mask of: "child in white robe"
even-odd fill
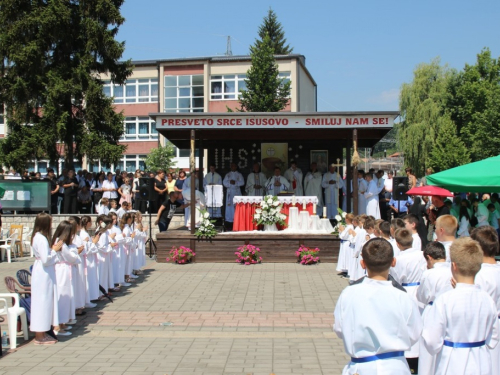
[[[417,291],[417,299],[422,307],[424,305],[423,317],[437,296],[452,289],[451,280],[452,278],[450,262],[446,262],[446,252],[444,246],[440,243],[436,241],[427,244],[424,250],[423,254],[427,264],[427,270],[423,273],[420,286]],[[426,350],[422,337],[419,343],[419,351],[418,370],[420,374],[434,374],[434,356]]]
[[[498,344],[499,336],[498,310],[494,302],[487,292],[474,285],[474,279],[481,266],[483,259],[483,252],[479,244],[470,238],[461,238],[454,241],[450,249],[452,275],[456,283],[455,289],[444,293],[437,297],[424,317],[424,326],[422,335],[427,351],[436,356],[435,375],[493,374],[492,369],[491,350]]]
[[[112,240],[116,236],[114,233],[110,234],[108,232],[112,225],[112,219],[106,215],[100,215],[97,219],[97,226],[96,231],[99,235],[99,240],[96,245],[99,251],[98,256],[99,284],[101,286],[107,291],[114,288],[113,269],[110,258],[110,254],[113,250],[110,244],[110,239]],[[102,294],[99,299],[105,298]]]
[[[403,220],[405,224],[406,229],[410,230],[411,231],[413,240],[412,247],[414,249],[422,250],[422,242],[417,230],[417,228],[419,224],[419,220],[417,216],[413,214],[409,214],[405,216]]]
[[[499,240],[495,229],[490,226],[482,226],[484,227],[475,228],[471,234],[471,238],[479,243],[483,251],[483,262],[479,271],[475,277],[475,285],[477,285],[491,296],[497,307],[498,316],[500,317],[500,265],[496,264],[495,255],[499,253]],[[492,374],[500,374],[500,344],[493,349],[490,349],[492,360]]]
[[[135,236],[131,228],[133,221],[133,215],[130,213],[126,213],[122,218],[120,224],[120,228],[122,231],[122,235],[124,239],[125,259],[124,265],[125,279],[126,282],[129,283],[137,277],[132,274],[132,268],[133,260],[132,256],[133,246],[134,245],[133,240]]]
[[[355,239],[355,244],[353,254],[354,261],[350,275],[350,281],[355,281],[364,276],[364,271],[361,267],[360,262],[360,258],[362,246],[366,239],[366,230],[364,229],[364,225],[366,218],[366,214],[358,217],[359,228],[356,232]]]
[[[120,286],[128,286],[132,285],[126,282],[125,281],[125,269],[126,255],[124,246],[125,244],[125,239],[123,238],[122,231],[118,225],[118,214],[115,212],[111,212],[107,215],[112,218],[113,222],[111,227],[110,232],[115,234],[114,239],[110,243],[113,250],[110,254],[111,261],[113,266],[113,274],[114,284],[116,287],[112,290],[118,291]]]
[[[374,233],[375,227],[375,221],[372,217],[368,217],[364,222],[363,226],[363,230],[367,233],[365,234],[364,238],[358,237],[360,239],[360,243],[357,243],[356,246],[355,254],[358,254],[358,265],[354,272],[354,280],[358,280],[366,275],[366,270],[361,267],[360,262],[362,259],[362,253],[361,251],[365,243],[372,238],[376,237]]]
[[[145,245],[147,241],[148,235],[147,233],[148,227],[142,224],[142,215],[138,210],[135,214],[135,219],[134,229],[135,235],[134,240],[136,243],[137,260],[137,264],[135,270],[135,274],[140,274],[142,273],[141,269],[146,265],[146,252]]]
[[[337,302],[334,313],[335,319],[334,330],[343,341],[346,353],[351,357],[351,361],[343,369],[343,375],[362,374],[399,375],[410,374],[410,370],[404,356],[404,352],[410,349],[412,345],[418,341],[422,329],[420,314],[415,304],[407,294],[393,287],[388,279],[389,269],[394,262],[393,252],[389,243],[385,239],[375,238],[367,242],[362,250],[361,266],[366,269],[368,276],[360,283],[346,288],[341,294]]]
[[[92,240],[88,232],[92,225],[92,220],[90,216],[83,216],[81,221],[82,225],[82,228],[80,232],[80,236],[86,248],[84,259],[85,265],[86,287],[86,307],[95,307],[96,305],[90,301],[97,300],[99,297],[99,287],[97,257],[98,253],[98,249],[96,245],[99,239],[99,235],[94,236]]]
[[[57,254],[62,248],[63,242],[61,241],[50,247],[49,242],[51,239],[50,231],[52,223],[52,217],[45,213],[39,213],[35,220],[31,243],[35,260],[32,271],[31,286],[32,297],[31,298],[31,311],[30,330],[35,332],[35,345],[47,345],[54,344],[58,341],[45,333],[51,329],[51,326],[57,326],[59,323],[57,301],[57,287],[55,269],[55,265],[59,258]]]
[[[110,212],[109,209],[109,202],[108,198],[102,198],[99,202],[97,206],[97,214],[100,215],[106,215]]]
[[[455,240],[458,223],[457,219],[451,215],[443,215],[438,217],[435,224],[435,231],[436,239],[445,246],[446,251],[447,255],[447,261],[450,262],[450,247],[453,241]]]
[[[395,237],[395,233],[397,229],[403,229],[405,228],[405,224],[403,220],[399,218],[396,218],[391,220],[390,227],[390,234],[391,238],[389,241],[393,247],[394,252],[394,256],[397,257],[400,253],[401,252],[398,246],[394,237]]]
[[[353,228],[349,229],[348,234],[349,232],[348,242],[349,240],[348,259],[348,269],[347,274],[348,272],[347,278],[351,279],[350,275],[354,272],[355,264],[355,263],[357,259],[354,257],[355,243],[356,236],[360,229],[359,222],[358,223],[359,216],[355,216],[353,219],[352,224],[353,222]]]
[[[68,220],[75,228],[75,233],[72,244],[75,246],[71,247],[79,258],[79,262],[72,266],[72,283],[74,294],[75,305],[77,310],[75,315],[81,315],[85,306],[86,294],[85,265],[85,247],[83,242],[79,235],[81,229],[80,222],[80,218],[72,215]]]
[[[339,253],[338,261],[336,271],[342,273],[348,273],[349,268],[349,264],[351,260],[350,251],[350,246],[349,237],[350,235],[349,230],[353,229],[352,221],[355,215],[352,214],[347,214],[345,218],[346,226],[339,225],[339,238],[341,242]]]

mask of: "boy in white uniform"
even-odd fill
[[[417,291],[417,299],[422,307],[424,305],[423,316],[424,316],[438,295],[453,289],[451,283],[452,276],[450,263],[446,261],[446,252],[444,246],[438,242],[431,242],[426,245],[423,254],[427,264],[427,269],[423,274],[420,285]],[[424,344],[423,339],[421,339],[419,345],[419,351],[418,370],[420,374],[434,374],[434,356],[427,351]]]
[[[349,239],[350,235],[349,231],[353,229],[352,223],[354,216],[351,212],[345,216],[346,226],[339,225],[339,238],[341,243],[340,246],[338,261],[336,270],[341,273],[339,274],[344,276],[348,276],[349,265],[351,261],[352,255],[351,257],[350,244]]]
[[[483,262],[479,271],[475,277],[475,285],[479,285],[480,289],[488,293],[492,298],[496,305],[498,313],[500,317],[500,265],[496,264],[495,256],[499,251],[499,242],[497,234],[494,228],[489,226],[482,226],[484,227],[475,228],[471,234],[471,238],[479,243],[483,251]],[[500,345],[497,345],[495,348],[490,350],[490,352],[492,359],[492,374],[500,374]]]
[[[422,242],[420,237],[417,231],[417,227],[419,223],[418,217],[416,215],[412,214],[407,214],[403,219],[406,229],[410,230],[412,234],[413,240],[412,248],[420,250],[422,250]]]
[[[366,219],[363,225],[363,229],[365,232],[365,236],[362,238],[360,238],[360,243],[356,245],[355,254],[357,258],[357,264],[362,260],[362,256],[361,252],[364,245],[368,240],[375,237],[374,233],[375,221],[370,215]],[[366,275],[366,272],[359,263],[356,269],[355,268],[354,280],[358,280]]]
[[[405,224],[403,220],[399,218],[395,218],[391,220],[390,229],[390,234],[392,238],[389,241],[393,247],[394,252],[394,256],[396,257],[400,254],[400,250],[398,246],[397,245],[395,238],[395,234],[396,230],[405,228]]]
[[[474,285],[474,279],[481,266],[483,259],[483,252],[479,244],[470,238],[457,238],[452,244],[450,250],[452,275],[456,283],[455,289],[439,295],[424,316],[424,327],[422,335],[427,350],[436,356],[435,375],[493,374],[490,350],[498,344],[498,332],[499,328],[497,307],[487,292],[483,291]]]
[[[355,244],[352,256],[353,256],[353,263],[352,268],[349,273],[350,279],[351,282],[355,281],[360,277],[362,277],[364,273],[360,265],[360,256],[363,242],[365,242],[366,232],[364,229],[364,225],[367,215],[362,215],[358,217],[358,228],[354,231],[350,233],[355,236],[354,241]],[[357,277],[357,276],[361,274],[361,276]]]
[[[458,221],[454,216],[450,215],[443,215],[438,217],[435,224],[435,233],[437,240],[445,246],[446,252],[446,260],[450,263],[450,247],[452,243],[456,237],[455,235],[457,231],[458,227]]]
[[[344,368],[343,375],[362,374],[399,375],[410,374],[410,370],[404,356],[404,351],[409,350],[412,345],[418,342],[421,330],[421,319],[417,307],[407,294],[393,287],[391,281],[387,281],[390,266],[394,264],[394,260],[392,248],[386,240],[374,237],[363,246],[361,265],[368,275],[361,283],[349,287],[344,290],[337,301],[334,314],[335,318],[334,331],[343,340],[346,353],[351,357],[351,361]]]

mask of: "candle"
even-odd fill
[[[296,197],[294,196],[292,196],[292,206],[295,206],[296,204]]]
[[[316,203],[314,203],[313,206],[313,215],[316,215]]]
[[[327,216],[327,208],[325,207],[323,207],[323,217],[326,218]]]
[[[306,202],[307,201],[303,200],[303,210],[306,210]]]

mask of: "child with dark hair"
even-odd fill
[[[390,232],[391,238],[390,242],[393,248],[394,254],[395,257],[399,255],[400,254],[400,250],[398,246],[397,245],[395,238],[395,234],[396,230],[405,228],[405,224],[402,218],[395,218],[391,220],[390,225]]]
[[[338,261],[336,270],[343,276],[347,276],[352,257],[349,239],[350,235],[349,231],[353,229],[353,222],[354,216],[351,212],[345,216],[346,226],[339,225],[339,238],[341,243],[340,245]]]
[[[438,296],[423,318],[424,325],[422,336],[425,345],[428,351],[435,356],[436,361],[434,374],[454,375],[459,374],[494,374],[492,367],[491,350],[498,344],[499,336],[498,309],[489,294],[474,285],[475,276],[481,268],[483,260],[483,252],[478,242],[470,238],[458,238],[450,245],[451,271],[456,284],[454,289]]]
[[[410,370],[403,353],[410,349],[412,345],[418,342],[421,330],[421,318],[417,307],[408,295],[393,287],[388,279],[389,269],[394,263],[393,250],[388,241],[378,238],[370,239],[363,247],[362,252],[361,268],[366,269],[367,276],[362,282],[345,289],[340,296],[337,302],[334,313],[335,319],[334,330],[343,341],[346,353],[351,357],[351,361],[345,366],[343,374],[410,374]]]
[[[350,232],[354,237],[353,261],[352,268],[349,273],[350,279],[351,282],[355,281],[361,277],[362,277],[364,273],[359,263],[362,246],[365,241],[366,232],[364,228],[364,224],[368,215],[360,215],[357,219],[358,223],[358,227],[354,230]]]
[[[83,216],[81,220],[81,225],[80,236],[86,249],[85,253],[86,277],[86,286],[87,290],[86,297],[86,306],[91,308],[96,306],[96,304],[91,302],[93,300],[97,300],[99,297],[99,289],[98,270],[97,266],[98,262],[97,258],[98,254],[98,250],[96,245],[99,240],[99,236],[98,234],[91,237],[88,232],[92,225],[92,218],[89,216]]]
[[[491,296],[496,305],[498,314],[500,318],[500,267],[496,262],[495,257],[499,251],[499,240],[496,232],[494,228],[489,226],[482,226],[484,227],[475,228],[471,234],[471,238],[479,243],[483,252],[483,261],[481,265],[481,268],[474,278],[475,285],[477,285]],[[497,345],[494,349],[490,350],[492,361],[492,374],[500,374],[500,345]]]
[[[420,286],[417,291],[417,299],[423,308],[423,317],[432,305],[437,296],[452,289],[451,281],[452,277],[450,263],[446,261],[446,251],[444,245],[438,242],[429,242],[424,249],[423,255],[427,263],[427,270],[423,273]],[[420,340],[418,369],[420,374],[434,374],[434,356],[428,352],[422,340]]]
[[[99,235],[99,240],[96,245],[99,252],[99,260],[98,264],[99,274],[99,283],[107,292],[114,287],[113,269],[111,255],[113,248],[109,243],[116,237],[116,233],[110,233],[109,230],[112,226],[112,219],[106,215],[101,215],[97,217],[96,224],[96,231]],[[105,299],[104,295],[100,295],[99,299]]]
[[[369,216],[366,219],[363,225],[363,229],[365,232],[365,236],[360,245],[357,249],[359,249],[359,254],[356,249],[355,256],[358,260],[358,264],[362,259],[362,254],[361,256],[363,246],[368,240],[375,237],[374,233],[375,227],[375,219]],[[353,276],[355,281],[365,276],[366,274],[365,270],[364,270],[359,263],[355,270],[355,274]]]
[[[422,242],[420,237],[418,233],[419,218],[414,214],[407,214],[403,219],[406,229],[410,230],[412,234],[413,239],[412,248],[420,250],[422,250]]]

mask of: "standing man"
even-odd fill
[[[336,171],[338,171],[336,167],[330,164],[329,170],[323,177],[322,183],[322,187],[325,188],[325,203],[327,207],[327,217],[333,220],[338,213],[339,193],[339,189],[344,189],[344,185],[343,180]]]
[[[265,192],[264,185],[267,179],[265,175],[260,171],[260,166],[257,162],[253,164],[253,172],[248,175],[245,190],[248,196],[264,196]]]
[[[387,204],[385,198],[385,179],[383,178],[384,174],[384,170],[379,170],[377,173],[377,189],[379,193],[379,203],[381,219],[382,219],[386,222],[388,220],[387,215]]]
[[[364,195],[365,193],[368,189],[368,184],[364,177],[365,177],[365,173],[364,170],[358,170],[358,176],[357,174],[358,180],[358,215],[366,214],[366,199]],[[350,191],[353,191],[352,187]]]
[[[209,173],[206,174],[205,179],[207,186],[211,186],[205,189],[206,195],[206,199],[209,213],[211,217],[221,218],[221,207],[215,207],[215,203],[219,197],[214,190],[216,187],[214,186],[220,186],[219,189],[222,189],[222,177],[215,170],[215,165],[211,164],[209,167]],[[222,199],[223,194],[220,194],[220,198]]]
[[[302,196],[304,195],[303,184],[303,175],[302,171],[298,168],[297,167],[296,162],[292,162],[289,169],[285,172],[284,176],[289,182],[291,187],[290,191],[294,192],[296,196]]]
[[[311,170],[306,174],[304,182],[305,194],[307,196],[317,196],[318,199],[317,210],[316,212],[321,213],[324,205],[323,200],[322,177],[321,172],[317,168],[317,164],[313,162],[311,165]]]
[[[50,168],[48,168],[46,178],[50,183],[51,189],[50,187],[51,193],[51,203],[50,214],[53,215],[58,213],[57,207],[58,199],[59,186],[57,180],[55,176],[54,169]]]
[[[230,166],[231,170],[224,178],[223,184],[226,188],[226,200],[225,221],[233,223],[234,219],[234,215],[235,209],[233,201],[233,197],[241,195],[241,191],[240,187],[244,185],[244,179],[240,172],[237,171],[237,167],[236,163],[232,162]]]
[[[380,212],[378,194],[379,194],[377,184],[373,178],[373,176],[370,172],[366,176],[366,180],[368,183],[368,189],[365,193],[365,196],[367,204],[366,210],[366,214],[375,217],[375,219],[380,219]]]
[[[270,177],[267,181],[265,187],[266,185],[267,194],[276,196],[282,191],[289,191],[290,185],[288,181],[285,177],[281,176],[281,169],[276,166],[274,170],[274,176]]]

